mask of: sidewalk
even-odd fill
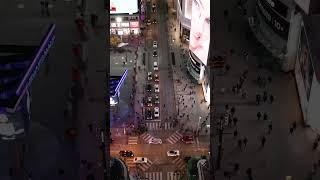
[[[178,27],[176,26],[177,22],[176,17],[171,17],[168,23],[168,32],[170,33],[168,41],[169,41],[170,47],[171,52],[174,52],[175,56],[175,65],[173,65],[173,76],[177,110],[179,114],[177,118],[180,124],[180,127],[184,129],[184,131],[190,133],[199,130],[201,135],[208,135],[210,132],[210,128],[205,128],[204,124],[209,124],[209,111],[207,103],[202,103],[204,97],[201,85],[197,84],[195,80],[190,76],[186,66],[187,59],[189,55],[187,54],[188,46],[180,42],[180,40]],[[168,3],[169,9],[173,8],[172,7],[172,3]],[[190,92],[194,92],[191,95]],[[168,16],[172,16],[172,13],[171,14]],[[176,31],[173,29],[176,28]],[[168,11],[172,12],[171,10]],[[188,119],[187,114],[189,117]]]
[[[308,128],[303,128],[301,120],[301,112],[294,77],[292,74],[286,74],[275,68],[257,68],[257,64],[261,64],[261,59],[256,57],[253,52],[255,52],[258,45],[254,42],[245,40],[244,35],[248,25],[245,18],[240,15],[238,10],[229,9],[229,15],[234,27],[232,32],[227,32],[227,26],[228,20],[223,18],[223,10],[228,7],[235,7],[229,3],[221,3],[216,5],[214,9],[216,16],[215,20],[216,26],[214,47],[218,50],[222,50],[229,51],[232,47],[236,52],[232,57],[229,53],[227,62],[231,67],[230,71],[222,75],[215,74],[214,98],[215,114],[212,120],[211,124],[216,124],[219,120],[220,116],[224,113],[226,104],[235,107],[235,116],[239,121],[236,127],[233,125],[224,129],[224,133],[231,133],[223,135],[223,152],[221,164],[221,170],[216,171],[216,179],[224,179],[223,171],[232,171],[233,165],[237,161],[240,165],[240,172],[231,179],[242,180],[247,179],[245,172],[247,168],[252,168],[253,179],[263,180],[278,179],[285,179],[286,176],[292,176],[293,179],[305,179],[311,171],[313,163],[318,160],[318,151],[312,151],[312,144],[316,134]],[[255,100],[257,92],[261,94],[265,90],[257,85],[256,80],[258,75],[272,77],[272,82],[267,84],[266,88],[267,92],[275,97],[273,105],[268,102],[256,105]],[[245,69],[248,69],[248,73],[247,78],[244,83],[243,89],[247,94],[247,98],[243,99],[240,94],[235,94],[230,90],[237,82]],[[237,145],[238,139],[248,138],[248,145],[240,151]],[[257,120],[257,112],[267,112],[270,121]],[[297,129],[291,136],[289,133],[290,124],[295,121],[298,123]],[[259,149],[262,135],[266,137],[266,142],[265,147]],[[242,54],[243,50],[249,51],[249,59],[247,62]],[[272,122],[273,129],[270,135],[267,134],[269,122]],[[239,135],[234,139],[233,133],[236,128]],[[265,57],[270,65],[272,57]],[[221,93],[221,87],[226,89],[224,94]],[[210,143],[218,144],[217,136],[215,141]],[[319,174],[316,174],[315,179],[320,179]]]

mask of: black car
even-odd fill
[[[154,24],[158,23],[157,22],[157,20],[155,19],[151,22]]]
[[[146,113],[146,117],[148,120],[152,120],[153,119],[152,114],[152,112],[150,108],[148,108]]]
[[[156,50],[154,50],[153,53],[153,57],[157,57],[158,55]]]
[[[128,151],[126,150],[124,151],[120,151],[119,154],[121,157],[133,157],[134,155],[132,151]]]
[[[152,88],[151,84],[148,84],[147,87],[147,92],[152,92]]]

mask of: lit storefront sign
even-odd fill
[[[133,22],[130,22],[130,27],[133,28],[139,28],[139,22],[137,21]]]
[[[138,12],[138,0],[110,0],[110,14],[125,14],[123,13],[133,14]]]
[[[285,6],[284,4],[280,5],[279,1],[267,0],[257,0],[257,8],[263,17],[265,21],[273,30],[275,32],[281,37],[286,40],[287,40],[289,31],[290,24],[286,19],[286,15],[283,14],[287,13],[287,8],[282,7]]]

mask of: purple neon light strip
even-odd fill
[[[38,51],[37,52],[37,53],[31,65],[23,79],[18,88],[16,92],[17,96],[18,94],[19,96],[21,89],[25,83],[25,82],[27,78],[30,74],[31,73],[31,69],[33,69],[34,64],[35,66],[36,61],[39,57],[40,56],[40,52],[43,51],[44,47],[55,28],[55,24],[52,24],[52,26],[50,30]]]
[[[122,78],[121,78],[119,83],[115,90],[115,92],[118,92],[125,78],[126,78],[128,69],[127,68],[122,76]]]

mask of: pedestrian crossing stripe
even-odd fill
[[[147,170],[152,166],[153,162],[148,159],[147,163],[141,163],[137,165],[140,170],[145,171]]]
[[[169,122],[165,122],[163,125],[165,126],[162,126],[162,123],[160,122],[148,122],[146,123],[148,130],[163,130],[164,127],[164,130],[169,130],[173,129],[173,124]]]
[[[128,145],[131,145],[138,144],[138,137],[128,137]]]
[[[148,133],[143,133],[140,137],[145,141],[148,143],[151,138],[152,140],[153,136],[152,136]]]
[[[171,172],[167,172],[167,180],[180,180],[181,176],[180,173]]]
[[[179,141],[183,136],[184,135],[180,134],[177,130],[176,132],[172,134],[169,138],[165,139],[170,143],[173,144]]]
[[[145,179],[148,180],[162,180],[162,172],[146,172],[145,175]]]
[[[172,161],[174,165],[175,164],[178,168],[179,170],[180,168],[180,170],[185,168],[186,166],[186,164],[183,159],[182,159],[178,157]]]

